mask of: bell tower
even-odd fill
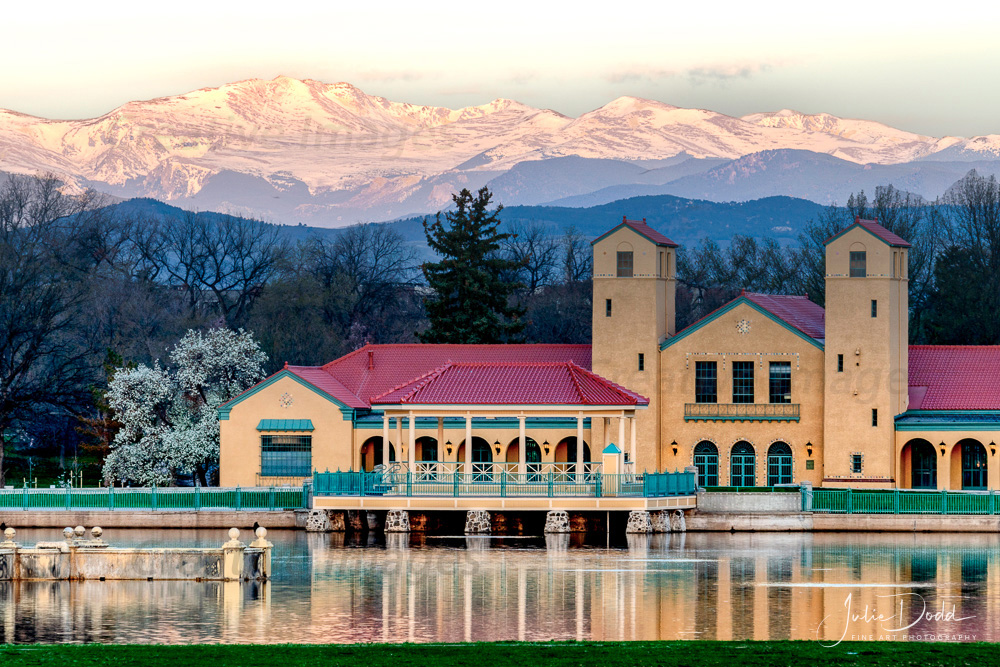
[[[649,409],[640,411],[637,417],[636,450],[633,454],[634,470],[659,469],[664,460],[659,441],[660,430],[659,379],[659,344],[675,332],[676,250],[678,245],[646,224],[646,220],[632,221],[624,217],[621,223],[593,241],[593,270],[592,367],[594,372],[650,399]],[[604,447],[603,435],[596,419],[592,423],[592,437]],[[617,430],[609,429],[612,442],[617,440]],[[627,452],[629,443],[617,443]]]
[[[896,465],[894,417],[906,410],[908,401],[908,255],[910,244],[874,221],[859,219],[826,242],[826,281],[824,400],[824,484],[831,486],[851,485],[872,488],[886,488],[900,484]]]

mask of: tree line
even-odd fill
[[[319,365],[370,342],[477,342],[590,343],[592,255],[589,240],[571,228],[557,231],[528,220],[501,220],[488,189],[454,194],[454,207],[423,222],[432,257],[419,245],[408,243],[388,224],[358,224],[331,235],[290,242],[277,226],[224,214],[208,218],[189,213],[174,217],[128,215],[93,193],[66,196],[55,178],[14,176],[0,185],[0,482],[12,464],[3,457],[12,450],[19,480],[25,450],[59,453],[61,466],[78,453],[103,461],[125,427],[131,446],[145,441],[150,452],[170,441],[172,424],[185,424],[187,461],[153,471],[133,447],[123,471],[142,468],[158,479],[173,478],[180,469],[208,482],[212,447],[191,438],[213,436],[204,415],[240,387],[184,380],[191,368],[205,368],[206,359],[185,353],[199,331],[252,332],[260,374],[270,374],[288,363]],[[678,329],[688,325],[746,289],[759,292],[805,294],[821,305],[824,300],[824,241],[860,217],[873,219],[911,242],[910,267],[911,343],[1000,344],[1000,192],[996,180],[971,173],[931,205],[891,186],[851,195],[846,207],[830,206],[821,218],[809,222],[795,247],[781,247],[775,240],[736,236],[725,248],[710,239],[678,253]],[[123,370],[151,396],[137,422],[122,421],[123,394],[108,393],[115,376]],[[113,473],[125,453],[109,459],[116,464],[91,475]]]

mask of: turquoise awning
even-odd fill
[[[308,419],[262,419],[257,426],[257,431],[314,431],[313,423]]]

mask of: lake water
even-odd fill
[[[557,536],[521,538],[389,536],[389,540],[345,541],[344,535],[272,530],[267,537],[274,543],[274,578],[270,583],[168,582],[0,582],[0,642],[124,642],[169,643],[224,642],[261,643],[433,642],[517,640],[810,639],[831,643],[841,639],[1000,641],[1000,536],[961,534],[687,534],[640,536],[610,545],[604,536]],[[114,546],[219,546],[227,538],[223,530],[160,531],[106,530],[105,539]],[[60,530],[19,530],[21,545],[60,538]]]

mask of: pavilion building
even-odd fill
[[[804,296],[745,293],[681,331],[675,329],[676,244],[641,221],[625,220],[594,241],[592,345],[368,345],[320,367],[287,366],[221,407],[221,485],[264,485],[300,481],[316,470],[370,470],[379,465],[404,467],[420,477],[450,471],[486,476],[502,471],[526,475],[552,469],[568,475],[588,475],[600,469],[602,452],[613,443],[623,454],[625,471],[674,470],[696,465],[701,486],[768,486],[808,481],[817,486],[875,488],[983,489],[1000,487],[1000,467],[994,458],[1000,431],[1000,346],[909,346],[908,341],[908,242],[872,221],[860,220],[826,242],[826,310]]]

